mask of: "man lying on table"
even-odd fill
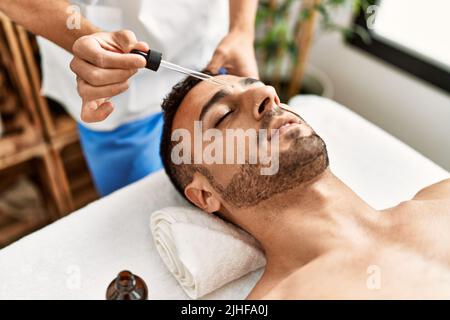
[[[165,116],[161,153],[166,172],[177,189],[192,203],[207,213],[215,214],[245,230],[259,241],[268,260],[264,274],[248,297],[250,299],[378,299],[450,298],[450,179],[422,189],[411,199],[381,211],[372,208],[331,172],[325,143],[304,120],[281,103],[274,89],[256,80],[231,76],[216,76],[224,85],[188,78],[176,86],[163,104]],[[273,161],[277,158],[278,163],[274,174],[263,174],[263,169],[270,165],[250,161],[251,143],[245,144],[245,162],[238,164],[193,161],[210,146],[206,138],[200,144],[200,148],[195,148],[195,132],[199,127],[204,135],[209,131],[211,136],[233,130],[267,131],[252,145],[260,151],[265,148]],[[181,149],[179,143],[191,150]]]

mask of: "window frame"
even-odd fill
[[[359,12],[353,19],[353,28],[363,28],[369,37],[370,43],[364,42],[361,36],[354,34],[346,37],[346,42],[351,45],[360,49],[400,69],[449,93],[450,93],[450,72],[438,65],[417,55],[412,54],[406,50],[402,50],[401,46],[395,46],[381,38],[374,36],[374,32],[369,29],[367,25],[367,20],[363,9],[361,8]],[[379,0],[373,3],[379,4]]]

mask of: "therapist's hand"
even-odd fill
[[[79,38],[74,44],[72,49],[74,57],[70,65],[71,69],[77,76],[77,89],[82,101],[81,119],[86,122],[98,122],[107,118],[113,110],[113,104],[108,100],[112,97],[124,92],[128,89],[128,79],[137,73],[138,69],[145,67],[146,63],[145,59],[138,55],[128,53],[134,49],[144,51],[148,51],[150,47],[146,43],[137,41],[135,34],[127,29],[115,32],[104,32],[96,33]]]
[[[207,69],[213,73],[218,73],[219,69],[222,67],[226,68],[229,74],[246,77],[259,78],[257,65],[254,48],[254,39],[253,35],[244,32],[232,31],[220,42],[213,55],[212,59],[207,68]]]

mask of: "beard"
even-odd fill
[[[312,180],[324,172],[327,168],[329,164],[328,155],[325,142],[314,132],[310,135],[305,137],[300,135],[299,130],[294,130],[284,135],[284,139],[291,142],[289,147],[284,151],[279,153],[279,169],[277,173],[273,175],[261,175],[262,164],[251,164],[247,163],[240,166],[239,170],[232,177],[227,186],[220,185],[209,172],[202,172],[206,177],[212,186],[221,196],[226,201],[237,208],[246,208],[255,206],[279,194],[300,186]]]

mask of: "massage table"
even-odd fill
[[[107,286],[121,270],[127,269],[142,277],[149,287],[149,299],[187,299],[188,297],[165,266],[155,249],[149,227],[149,219],[152,212],[163,207],[177,205],[189,205],[176,192],[163,171],[145,178],[89,205],[18,241],[0,251],[0,299],[104,299]],[[327,143],[332,171],[374,208],[381,209],[395,205],[412,197],[421,188],[449,177],[449,173],[406,145],[336,102],[315,96],[296,96],[290,102],[290,106],[304,118]],[[208,295],[203,299],[244,299],[262,274],[261,269],[232,282]]]

